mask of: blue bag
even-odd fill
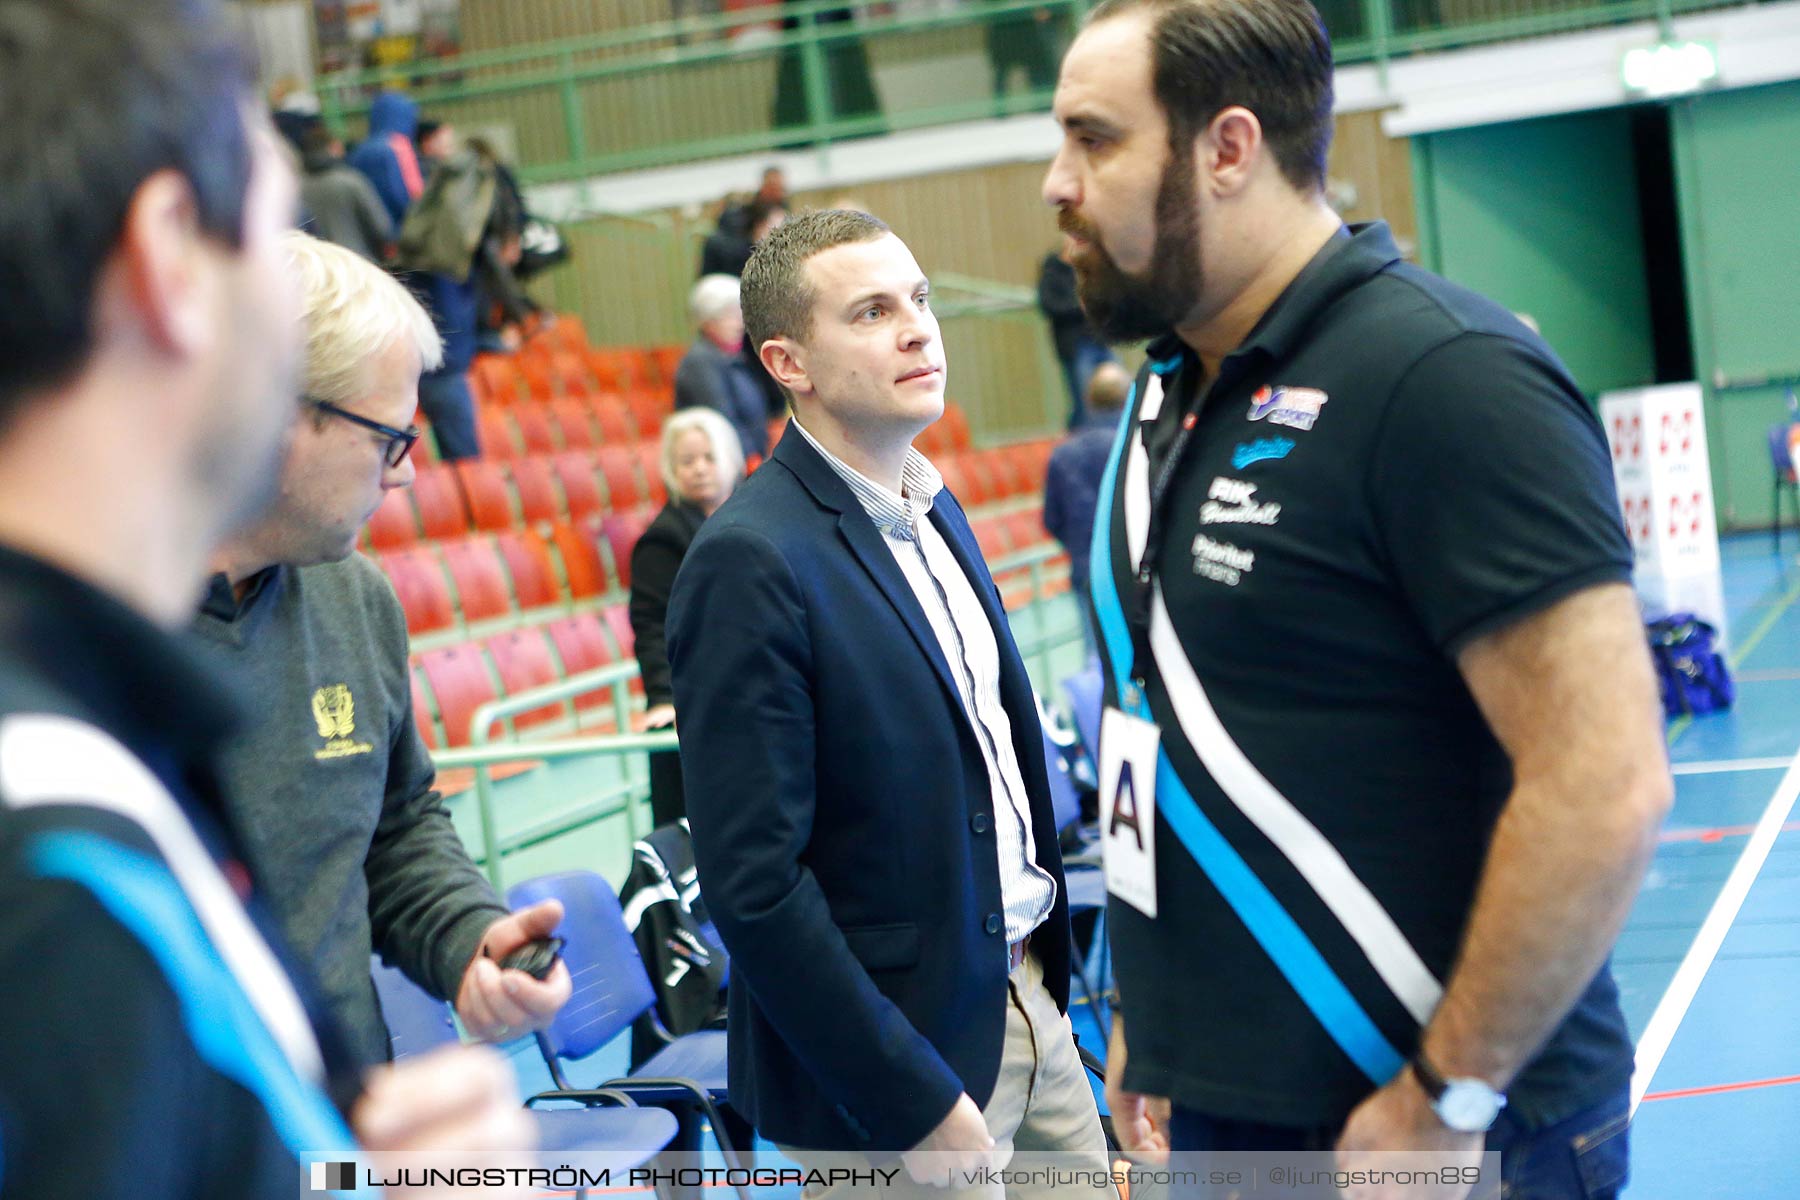
[[[1731,707],[1735,697],[1735,687],[1725,658],[1716,650],[1717,629],[1691,612],[1679,612],[1648,623],[1647,631],[1658,675],[1664,709],[1669,717],[1711,712]]]

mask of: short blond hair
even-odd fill
[[[302,286],[306,343],[303,387],[306,397],[342,405],[360,400],[369,362],[398,341],[408,342],[418,351],[423,371],[434,370],[443,362],[442,342],[423,306],[394,277],[352,251],[298,231],[286,232],[284,248]]]
[[[720,468],[735,481],[741,481],[746,470],[740,439],[736,431],[720,413],[712,408],[702,406],[680,410],[666,419],[662,431],[660,463],[664,482],[672,498],[681,498],[674,469],[675,444],[687,432],[698,431],[706,435],[712,445],[715,458]]]

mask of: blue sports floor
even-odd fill
[[[1670,750],[1677,799],[1643,891],[1615,952],[1615,968],[1639,1053],[1639,1087],[1644,1093],[1633,1131],[1633,1200],[1800,1197],[1800,976],[1800,823],[1793,808],[1800,775],[1800,583],[1797,540],[1789,536],[1779,559],[1767,533],[1729,538],[1723,546],[1724,611],[1739,696],[1733,711],[1671,723]]]
[[[1728,538],[1723,547],[1724,625],[1739,691],[1733,711],[1670,723],[1670,752],[1677,785],[1676,802],[1643,890],[1613,960],[1639,1057],[1641,1103],[1633,1130],[1632,1200],[1780,1200],[1800,1196],[1800,814],[1793,811],[1800,780],[1800,558],[1800,539],[1790,538],[1778,559],[1766,533]],[[577,1082],[596,1082],[624,1070],[623,1038],[571,1072]],[[526,1092],[549,1086],[530,1042],[511,1047]],[[1094,1016],[1079,1002],[1071,1013],[1082,1044],[1099,1052],[1105,1044]]]

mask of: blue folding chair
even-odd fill
[[[700,1110],[707,1119],[729,1167],[736,1168],[741,1162],[717,1106],[727,1100],[726,1033],[708,1029],[675,1038],[654,1017],[655,992],[612,888],[603,877],[589,871],[570,871],[525,881],[508,890],[508,903],[516,910],[553,898],[562,902],[565,916],[556,933],[565,939],[563,958],[573,978],[573,995],[546,1031],[536,1039],[556,1088],[534,1096],[530,1102],[553,1099],[583,1100],[597,1090],[616,1091],[646,1104]],[[592,1055],[646,1013],[662,1047],[628,1076],[605,1081],[596,1088],[574,1088],[563,1072],[563,1062]]]
[[[1096,971],[1103,985],[1106,977],[1107,959],[1105,933],[1106,890],[1097,855],[1084,850],[1064,855],[1064,880],[1071,920],[1081,911],[1097,912],[1088,958],[1084,961],[1071,929],[1071,961],[1078,965],[1074,974],[1081,991],[1103,1032],[1110,1036],[1110,1010],[1096,991],[1089,975]],[[1045,726],[1040,722],[1053,814],[1059,836],[1080,822],[1080,804],[1068,772],[1067,760]]]
[[[540,1153],[578,1152],[601,1157],[583,1162],[590,1169],[603,1168],[621,1175],[653,1158],[673,1142],[679,1127],[674,1115],[659,1108],[639,1108],[630,1097],[615,1091],[597,1090],[583,1100],[592,1107],[555,1110],[534,1110]],[[448,1005],[432,997],[399,971],[374,958],[370,966],[396,1061],[461,1041]]]

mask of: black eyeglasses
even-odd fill
[[[422,432],[419,426],[411,426],[404,430],[389,426],[346,410],[328,401],[307,397],[305,401],[320,410],[348,421],[382,435],[388,439],[384,452],[385,463],[390,468],[397,468],[405,459]]]

